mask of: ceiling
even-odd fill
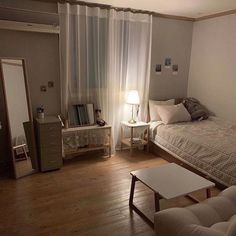
[[[236,0],[84,0],[85,2],[89,2],[105,4],[111,5],[117,7],[121,7],[137,9],[143,10],[154,11],[162,14],[166,14],[179,16],[183,16],[187,17],[196,18],[213,14],[230,10],[236,9]]]

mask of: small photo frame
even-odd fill
[[[161,74],[162,70],[162,65],[160,64],[156,64],[155,69],[155,73],[157,74]]]
[[[45,85],[41,85],[40,88],[41,93],[42,92],[46,92],[47,91],[47,87]]]
[[[48,86],[49,88],[53,88],[54,86],[54,82],[52,81],[48,81]]]
[[[171,58],[167,58],[166,57],[165,62],[164,64],[166,68],[170,68],[171,66]]]
[[[178,64],[174,64],[173,66],[172,64],[172,71],[173,75],[177,75],[178,73]]]

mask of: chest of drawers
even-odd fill
[[[62,164],[62,138],[61,123],[57,117],[49,116],[42,119],[36,119],[37,139],[40,169],[42,172],[47,171],[53,170],[61,168]]]

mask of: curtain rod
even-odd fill
[[[145,10],[141,10],[130,8],[116,7],[111,5],[105,4],[96,3],[88,2],[78,0],[33,0],[35,1],[44,2],[65,3],[69,3],[73,5],[82,5],[92,7],[98,7],[102,9],[113,9],[117,11],[122,11],[136,13],[147,14],[152,15],[158,17],[171,19],[180,20],[191,21],[195,21],[195,19],[190,17],[179,16],[164,14],[159,13],[152,11]]]

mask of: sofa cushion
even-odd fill
[[[198,204],[187,207],[199,220],[201,224],[201,225],[209,227],[214,224],[218,222],[227,221],[232,215],[236,213],[236,208],[233,202],[227,197],[223,195],[222,195],[206,200],[202,203]]]
[[[213,225],[212,225],[211,229],[213,229],[220,232],[224,233],[225,236],[226,234],[229,229],[230,223],[225,221],[226,222],[220,222]]]
[[[235,236],[236,234],[236,215],[232,217],[230,221],[231,223],[228,228],[227,235],[228,236]]]
[[[155,213],[155,230],[157,236],[224,236],[236,236],[236,186],[232,186],[222,192],[216,197],[211,198],[206,200],[201,203],[197,204],[184,208],[172,208]]]
[[[181,236],[194,236],[192,235],[197,236],[225,236],[225,234],[223,232],[206,227],[199,225],[190,225],[186,227],[185,228],[185,229]],[[176,236],[172,234],[171,236]]]
[[[236,234],[236,215],[235,215],[229,219],[229,221],[220,222],[213,225],[212,225],[211,229],[213,229],[219,232],[221,232],[225,235],[230,236],[235,236]]]

